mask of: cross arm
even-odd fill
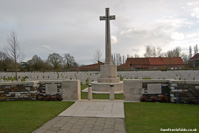
[[[109,18],[109,20],[115,20],[116,16],[115,18],[115,15],[111,15],[107,18]]]
[[[105,16],[100,16],[100,20],[106,20],[108,17],[108,20],[115,20],[115,15],[111,15],[107,17]]]
[[[100,16],[100,20],[106,20],[106,16]]]

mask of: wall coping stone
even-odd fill
[[[34,84],[34,82],[32,81],[25,82],[27,81],[23,82],[4,82],[0,83],[0,85],[23,85],[26,84],[24,85],[29,84]]]

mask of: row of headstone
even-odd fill
[[[25,81],[45,80],[79,80],[83,83],[81,84],[85,84],[88,82],[96,81],[99,76],[99,72],[18,72],[18,81],[20,81],[25,78]],[[118,76],[123,78],[126,79],[166,79],[185,80],[199,80],[199,71],[197,70],[191,70],[185,71],[181,70],[179,71],[120,71],[118,72]],[[11,82],[10,80],[6,80],[8,79],[12,79],[15,77],[15,73],[13,72],[0,72],[0,82],[6,82],[4,81]]]
[[[25,81],[45,80],[77,80],[77,79],[81,80],[82,83],[86,84],[87,79],[89,81],[87,82],[96,81],[98,77],[98,73],[94,72],[57,72],[59,73],[55,72],[18,72],[18,81],[21,81],[24,77],[25,79]],[[9,72],[0,72],[0,82],[10,82],[12,81],[7,79],[14,79],[15,75],[15,73]]]
[[[167,79],[184,80],[199,80],[199,71],[195,70],[191,70],[187,71],[132,71],[118,72],[118,74],[119,76],[124,78],[125,79]]]

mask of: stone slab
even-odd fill
[[[46,84],[46,94],[57,94],[57,84]]]
[[[123,101],[121,100],[110,101],[108,100],[95,100],[91,101],[85,100],[80,100],[82,101],[77,101],[70,107],[64,111],[58,116],[76,116],[93,117],[107,117],[120,118],[124,118],[124,108]]]
[[[117,83],[105,83],[91,82],[92,87],[92,91],[101,92],[110,92],[110,86],[111,84],[114,85],[113,89],[114,87],[114,92],[122,92],[123,90],[123,82],[121,81]]]
[[[148,95],[149,94],[161,94],[162,90],[161,89],[161,84],[147,84]]]
[[[73,101],[80,100],[81,98],[81,91],[80,84],[80,80],[64,80],[66,81],[62,81],[62,95],[63,101]]]
[[[73,117],[57,116],[43,125],[38,129],[32,132],[35,133],[74,133],[115,133],[126,133],[125,126],[125,122],[124,118],[107,118],[81,117]]]
[[[131,80],[125,79],[124,82],[124,100],[127,101],[139,101],[140,98],[143,92],[142,91],[142,80]]]
[[[93,94],[109,94],[111,92],[107,92],[99,91],[101,92],[97,91],[92,91]],[[123,91],[118,91],[116,92],[115,90],[114,94],[123,94]],[[84,88],[86,89],[82,90],[82,92],[88,93],[88,88]]]

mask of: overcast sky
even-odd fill
[[[181,47],[183,52],[188,53],[188,47],[199,43],[199,0],[0,0],[0,50],[2,50],[7,44],[6,40],[11,31],[15,31],[26,61],[32,58],[32,56],[37,55],[46,60],[49,54],[54,53],[58,53],[62,56],[66,53],[71,54],[79,64],[87,64],[94,63],[93,55],[95,50],[99,49],[103,54],[104,59],[105,47],[105,22],[99,20],[99,16],[104,16],[106,7],[110,7],[110,15],[116,15],[116,20],[111,20],[112,49],[112,53],[119,53],[123,55],[131,54],[129,55],[139,54],[140,57],[144,56],[145,46],[150,45],[156,47],[161,47],[165,51],[173,49],[177,46]]]

